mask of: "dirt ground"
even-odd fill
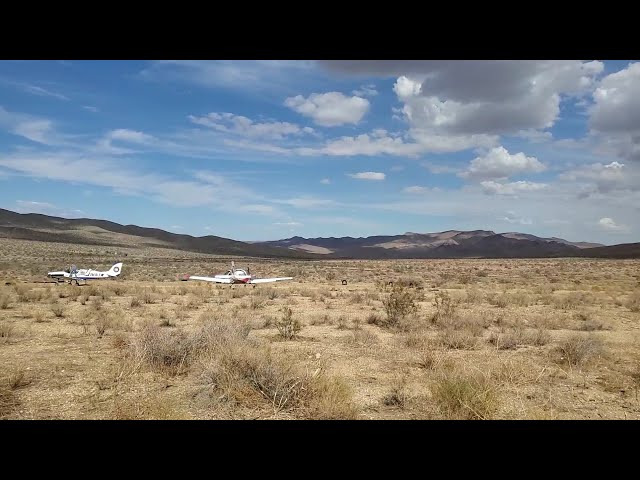
[[[150,247],[105,247],[0,239],[0,418],[15,419],[333,419],[640,419],[640,261],[599,259],[302,261],[233,258]],[[294,276],[293,281],[253,286],[226,286],[177,280],[180,274],[207,275],[226,272],[232,262],[258,276]],[[46,272],[70,266],[107,270],[116,260],[124,261],[123,274],[116,280],[95,281],[85,286],[47,283]]]

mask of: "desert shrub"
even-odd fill
[[[147,290],[145,290],[142,295],[142,299],[143,303],[147,304],[151,304],[155,303],[155,296],[151,291]]]
[[[378,336],[373,332],[366,329],[361,328],[353,330],[350,342],[358,344],[367,345],[375,344],[379,342]]]
[[[360,292],[356,292],[352,294],[351,294],[348,300],[349,305],[350,304],[360,304],[364,302],[364,297]]]
[[[331,318],[330,318],[328,314],[324,313],[326,314],[316,314],[311,318],[310,323],[312,325],[321,325],[333,323]]]
[[[143,304],[142,303],[139,297],[135,296],[136,297],[132,297],[130,303],[130,307],[135,308],[139,307]]]
[[[432,317],[432,323],[442,323],[450,321],[455,317],[456,309],[456,304],[455,302],[446,291],[441,291],[436,293],[433,305],[436,309],[436,310]]]
[[[383,305],[387,316],[386,321],[386,326],[398,326],[401,320],[405,319],[408,315],[415,315],[418,311],[418,307],[416,303],[416,293],[400,284],[396,284],[388,295],[383,301]]]
[[[279,332],[282,337],[288,340],[295,338],[301,329],[302,325],[297,318],[293,318],[293,314],[292,309],[286,306],[281,309],[282,315],[278,321],[276,322],[276,326]]]
[[[406,390],[406,385],[407,381],[405,376],[394,380],[390,390],[382,399],[382,403],[387,406],[392,406],[397,407],[403,409],[409,401],[409,396]]]
[[[325,277],[327,281],[331,281],[335,280],[336,276],[335,272],[333,271],[329,271],[328,273],[327,271],[326,277]]]
[[[626,304],[626,306],[630,311],[635,312],[640,312],[640,292],[636,292],[628,298]]]
[[[344,315],[340,315],[337,320],[337,326],[336,328],[340,330],[343,330],[348,328],[348,321],[346,316]]]
[[[173,375],[177,375],[186,372],[196,359],[208,352],[213,352],[236,342],[245,340],[250,330],[250,326],[245,322],[232,321],[223,323],[209,323],[189,335],[182,330],[166,330],[152,324],[146,325],[134,338],[130,346],[130,356],[134,362],[143,362],[149,365],[153,370]]]
[[[8,309],[11,301],[11,297],[9,295],[3,294],[1,295],[0,296],[0,309],[4,310]]]
[[[56,318],[60,318],[64,317],[64,309],[63,305],[59,304],[55,304],[51,309],[51,310]]]
[[[7,339],[13,336],[14,334],[14,329],[13,325],[14,324],[2,322],[4,323],[0,323],[0,338],[3,339]]]
[[[494,345],[498,349],[504,350],[515,349],[519,346],[525,345],[542,346],[548,343],[551,338],[549,333],[543,329],[537,329],[534,331],[529,331],[517,326],[515,328],[505,329],[499,333],[493,332],[488,339],[489,343]]]
[[[416,362],[418,366],[426,370],[432,370],[436,368],[440,362],[440,358],[434,350],[427,348],[422,348],[418,353],[417,361]]]
[[[483,298],[482,293],[476,288],[470,288],[466,290],[466,295],[464,299],[465,302],[470,304],[481,303]]]
[[[604,344],[601,339],[591,334],[587,336],[575,334],[560,343],[556,350],[560,357],[560,361],[566,363],[570,366],[583,366],[599,356],[604,352]]]
[[[263,404],[269,405],[274,413],[287,412],[304,418],[323,419],[351,419],[356,417],[356,410],[351,399],[352,395],[350,388],[339,379],[325,376],[322,367],[312,371],[301,369],[292,358],[274,356],[268,348],[254,347],[250,343],[219,350],[205,363],[201,376],[202,383],[210,390],[214,391],[216,401],[251,406]]]
[[[568,294],[560,295],[552,298],[555,308],[564,310],[577,308],[579,305],[587,303],[588,298],[584,293],[578,292],[571,292]]]
[[[109,316],[102,312],[95,317],[94,324],[98,338],[102,338],[108,329],[111,328],[113,322]]]
[[[454,349],[473,349],[477,344],[478,338],[473,331],[468,328],[454,329],[456,328],[448,327],[438,333],[437,342],[445,348]]]
[[[491,419],[495,414],[499,405],[499,400],[496,388],[489,377],[480,373],[448,372],[440,374],[430,387],[432,397],[441,413],[448,419],[463,419],[467,420],[484,419]]]
[[[579,330],[586,331],[599,331],[605,329],[605,327],[604,323],[598,320],[592,319],[588,319],[583,322],[579,325]]]

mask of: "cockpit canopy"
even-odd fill
[[[235,269],[234,271],[228,270],[225,275],[231,275],[242,276],[246,276],[247,274],[245,270],[239,269]]]

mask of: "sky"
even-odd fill
[[[4,61],[0,61],[0,207],[23,213],[33,212],[70,218],[97,218],[198,236],[213,235],[245,241],[275,240],[291,237],[355,237],[479,229],[615,244],[640,242],[640,62],[595,60],[446,61],[442,60],[312,60],[64,61]]]

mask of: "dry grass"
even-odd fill
[[[0,239],[0,249],[9,257],[0,273],[13,282],[0,285],[0,378],[19,365],[29,365],[30,383],[13,390],[9,382],[2,391],[8,418],[129,418],[133,419],[198,418],[210,419],[259,418],[516,418],[639,418],[634,368],[638,361],[638,261],[572,259],[506,260],[298,261],[250,259],[245,263],[262,276],[281,276],[298,271],[295,281],[247,288],[174,281],[178,273],[209,274],[228,269],[229,258],[149,247],[127,248],[127,278],[80,286],[40,284],[41,272],[67,264],[102,265],[115,257],[114,248]]]
[[[584,367],[602,355],[605,350],[604,342],[598,337],[591,335],[584,335],[574,334],[559,344],[556,350],[560,361],[567,364],[571,367]]]
[[[469,373],[465,372],[451,372],[447,371],[439,374],[430,387],[433,399],[444,418],[449,419],[482,420],[491,419],[497,411],[499,404],[499,398],[496,385],[492,381],[490,377],[480,372]]]

